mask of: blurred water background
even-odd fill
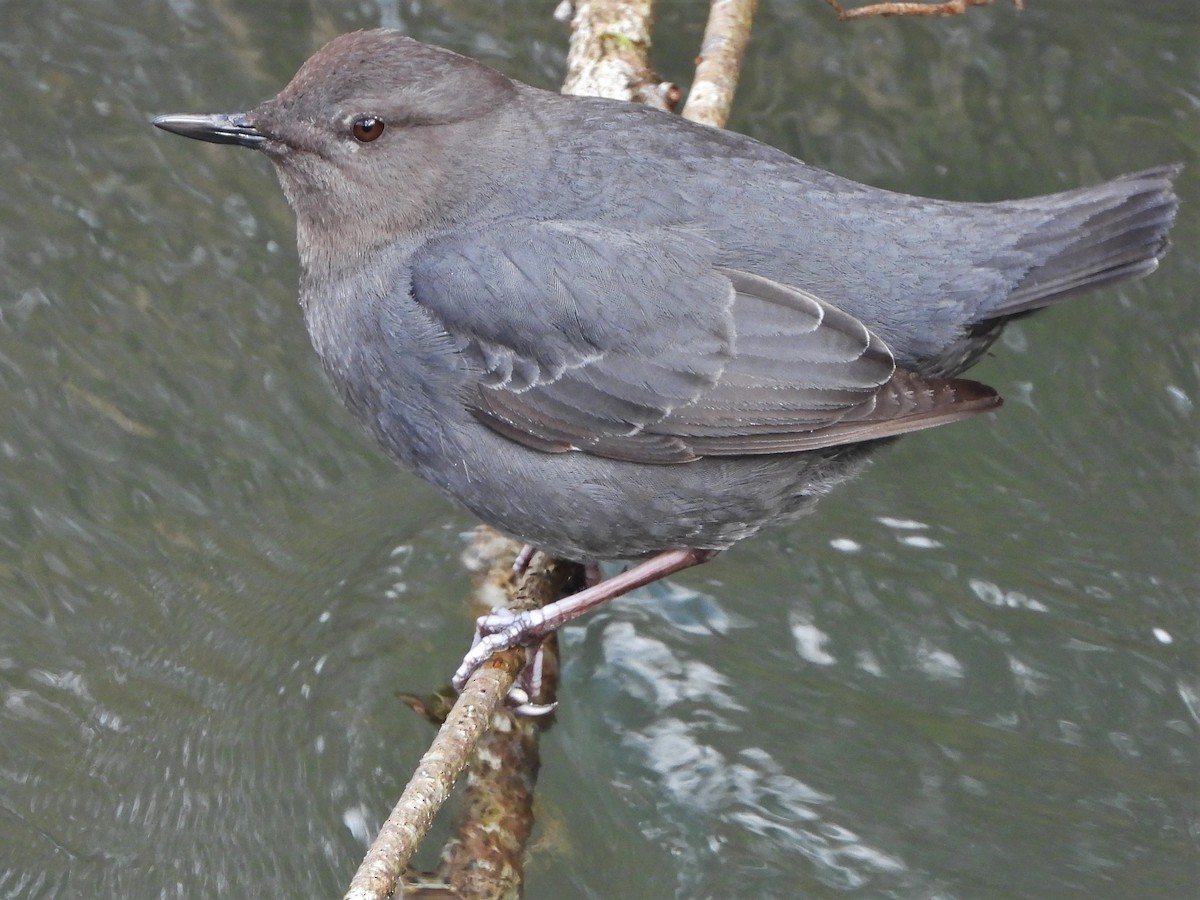
[[[999,415],[905,439],[807,521],[759,537],[710,564],[566,629],[563,709],[544,742],[536,840],[528,858],[528,898],[1000,897],[1181,898],[1197,895],[1200,580],[1197,576],[1200,167],[1200,26],[1193,1],[1030,0],[1020,16],[1002,2],[959,18],[839,24],[820,0],[763,0],[731,126],[852,178],[907,192],[980,201],[1064,189],[1162,162],[1188,162],[1174,251],[1153,278],[1091,296],[1016,325],[975,373],[1009,399]],[[324,382],[296,309],[293,221],[265,159],[155,133],[152,113],[237,111],[276,91],[314,48],[341,31],[390,24],[549,88],[562,80],[567,35],[547,0],[414,0],[363,2],[15,0],[0,5],[0,830],[0,895],[13,898],[338,897],[430,735],[394,695],[441,685],[467,644],[467,576],[457,561],[472,519],[390,464],[357,429]],[[703,3],[661,2],[655,59],[664,76],[686,83],[703,27]]]

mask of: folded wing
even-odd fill
[[[481,422],[513,440],[543,452],[580,452],[651,464],[687,463],[703,457],[789,453],[889,437],[961,419],[996,407],[1001,399],[989,388],[966,380],[925,378],[896,367],[889,349],[862,322],[801,289],[716,264],[716,247],[689,229],[656,228],[637,234],[592,223],[550,222],[446,240],[420,254],[414,267],[413,296],[451,335],[466,361],[481,373],[477,389],[464,400]]]

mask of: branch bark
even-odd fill
[[[523,879],[523,854],[534,824],[533,806],[534,790],[540,765],[540,735],[548,723],[545,719],[517,715],[503,707],[493,714],[492,725],[480,738],[470,758],[455,826],[455,836],[443,849],[438,874],[460,900],[495,900],[519,897]],[[476,530],[476,547],[481,541],[493,546],[479,595],[481,612],[491,611],[496,587],[517,597],[522,608],[542,606],[560,597],[568,583],[581,575],[578,564],[556,561],[540,553],[534,557],[518,587],[512,564],[518,545],[485,526]],[[543,646],[542,692],[537,702],[554,703],[557,685],[558,661],[556,640],[552,636]]]
[[[555,16],[569,17],[571,29],[567,63],[568,69],[562,89],[565,94],[604,97],[649,105],[672,112],[680,97],[679,87],[660,80],[649,64],[653,18],[653,0],[563,0]]]
[[[471,676],[365,857],[345,894],[345,900],[383,900],[393,896],[401,876],[459,776],[470,763],[475,773],[474,797],[483,799],[467,809],[486,809],[498,792],[487,780],[489,774],[505,783],[498,794],[520,801],[504,818],[518,836],[514,853],[480,854],[480,870],[495,877],[497,886],[520,878],[520,853],[531,826],[531,791],[512,790],[511,778],[531,784],[536,775],[536,748],[530,757],[528,742],[536,737],[537,722],[516,718],[502,704],[524,662],[525,650],[519,648],[496,655]],[[539,553],[518,586],[511,570],[518,545],[488,529],[478,529],[475,550],[485,555],[487,568],[478,585],[479,601],[489,608],[499,605],[515,610],[535,608],[552,601],[575,574],[576,564],[556,562]],[[461,852],[450,845],[442,871],[448,877],[460,876],[463,883],[470,880]],[[481,832],[470,821],[460,826],[458,844],[479,855],[481,845],[471,837]],[[532,763],[532,768],[501,769],[482,759],[484,748],[504,762],[511,762],[514,757]],[[490,729],[494,737],[490,744],[479,742]],[[515,741],[512,747],[498,748],[497,741]],[[496,893],[468,894],[464,891],[461,896],[504,896]],[[499,842],[513,847],[513,840],[503,839]],[[554,667],[549,665],[546,676],[554,675]]]
[[[392,897],[402,873],[430,827],[437,811],[446,800],[455,781],[466,765],[469,753],[489,726],[502,698],[515,679],[522,662],[523,652],[512,651],[499,655],[475,673],[461,694],[433,744],[425,754],[395,807],[380,831],[355,875],[345,895],[345,900],[382,900]]]
[[[682,115],[690,120],[716,127],[723,127],[730,113],[758,0],[713,0],[703,39],[695,77]]]

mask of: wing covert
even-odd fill
[[[1000,399],[989,389],[970,381],[924,378],[897,368],[887,345],[860,321],[810,293],[747,272],[715,265],[716,249],[704,236],[685,228],[652,228],[638,234],[589,222],[537,222],[434,242],[413,263],[413,297],[449,332],[466,362],[480,374],[477,389],[465,400],[478,419],[507,437],[543,452],[575,451],[651,464],[686,463],[702,457],[796,452],[891,436],[963,418],[996,406]]]

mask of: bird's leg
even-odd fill
[[[552,632],[577,617],[635,589],[682,570],[713,559],[719,550],[673,549],[661,553],[599,583],[538,609],[514,614],[499,609],[477,620],[476,641],[451,679],[455,689],[461,690],[472,673],[496,653],[521,645],[534,646]]]
[[[523,576],[527,570],[538,548],[531,544],[524,544],[522,548],[517,555],[512,565],[513,572],[518,576]]]
[[[532,717],[550,714],[556,707],[558,703],[542,704],[533,703],[532,699],[541,693],[544,661],[544,641],[539,641],[529,648],[527,661],[518,675],[516,683],[510,688],[505,699],[506,704],[515,714]],[[516,620],[517,614],[506,608],[496,607],[490,614],[477,618],[472,648],[477,647],[486,635],[485,629],[498,630]]]

